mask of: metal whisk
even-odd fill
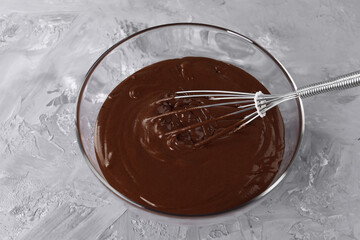
[[[317,83],[303,87],[293,92],[285,94],[264,94],[261,92],[252,93],[228,91],[206,90],[198,90],[182,91],[176,92],[174,97],[171,99],[202,98],[207,98],[215,103],[166,112],[154,118],[158,118],[174,114],[178,114],[199,109],[221,106],[236,106],[235,111],[218,117],[197,123],[165,133],[168,135],[177,134],[194,128],[203,126],[204,124],[226,118],[230,116],[241,114],[247,114],[234,124],[195,144],[195,146],[201,146],[225,134],[238,131],[255,119],[259,117],[265,117],[267,111],[286,101],[297,98],[304,98],[335,90],[341,90],[360,86],[360,71],[356,71],[324,82]]]

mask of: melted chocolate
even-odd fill
[[[133,201],[148,208],[172,214],[189,215],[205,215],[233,209],[257,196],[267,188],[278,171],[284,153],[284,127],[279,108],[270,109],[265,118],[258,118],[236,133],[225,135],[198,148],[196,144],[239,120],[239,115],[206,124],[204,126],[175,134],[166,133],[200,121],[204,121],[234,111],[235,107],[215,107],[175,114],[159,118],[153,117],[167,112],[207,104],[210,100],[203,98],[180,100],[170,99],[174,92],[181,90],[203,89],[210,90],[222,90],[269,93],[265,87],[253,77],[241,69],[226,63],[207,58],[193,57],[168,60],[156,63],[140,70],[122,82],[111,92],[100,110],[96,124],[95,135],[95,150],[102,172],[109,183],[122,194]]]

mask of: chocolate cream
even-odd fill
[[[284,127],[282,118],[278,107],[268,111],[265,118],[258,118],[239,131],[221,136],[205,144],[197,144],[238,121],[242,116],[237,115],[232,117],[208,123],[201,127],[170,135],[165,133],[202,121],[208,120],[236,110],[236,106],[226,106],[201,109],[158,117],[162,113],[207,104],[212,100],[204,98],[174,100],[172,97],[176,91],[197,89],[239,91],[254,93],[258,91],[268,93],[267,89],[253,77],[238,67],[213,59],[198,57],[186,57],[181,59],[172,59],[153,64],[138,71],[120,83],[108,96],[99,113],[95,130],[95,150],[101,170],[109,184],[129,199],[147,208],[171,214],[188,215],[206,215],[225,211],[235,208],[261,194],[271,183],[279,168],[284,152]]]

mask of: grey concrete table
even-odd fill
[[[360,2],[356,0],[300,0],[296,1],[280,0],[203,0],[154,1],[138,0],[110,1],[74,0],[22,1],[0,0],[0,239],[212,239],[360,239],[360,107],[359,88],[315,97],[304,101],[306,117],[306,132],[300,154],[293,164],[287,177],[260,205],[227,222],[202,226],[179,226],[144,219],[131,211],[99,182],[87,166],[80,152],[75,134],[74,117],[75,101],[85,73],[91,65],[109,46],[132,33],[151,26],[173,22],[202,22],[226,27],[246,35],[260,43],[283,63],[300,86],[352,71],[360,69]]]

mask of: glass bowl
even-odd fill
[[[285,124],[285,152],[279,171],[270,185],[263,193],[234,210],[209,216],[193,217],[186,217],[176,216],[150,210],[128,199],[112,187],[105,179],[99,167],[94,150],[94,127],[100,109],[107,96],[119,83],[138,70],[157,62],[168,59],[180,58],[188,56],[208,57],[235,65],[249,73],[262,83],[272,94],[285,93],[296,90],[296,86],[290,75],[278,60],[258,44],[246,37],[233,31],[219,27],[209,25],[192,23],[176,23],[152,27],[136,33],[118,42],[101,55],[88,72],[78,97],[76,116],[76,124],[79,144],[90,168],[102,183],[121,199],[128,203],[132,210],[141,215],[162,221],[173,222],[180,224],[202,224],[223,221],[240,213],[246,208],[252,207],[276,186],[280,183],[285,176],[290,165],[296,156],[300,145],[304,129],[304,114],[301,100],[297,99],[285,102],[279,106]]]

